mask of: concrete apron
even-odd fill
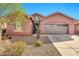
[[[53,42],[52,38],[51,37],[53,36],[49,37],[48,35],[48,37],[52,43],[53,45],[54,43],[54,45],[58,50],[62,56],[79,56],[79,40],[73,40],[60,42]],[[55,39],[54,38],[54,40],[55,40]]]

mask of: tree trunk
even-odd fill
[[[37,29],[37,39],[40,39],[40,34],[39,25],[41,24],[38,24]]]
[[[37,33],[37,39],[40,39],[40,29],[39,31],[40,22],[36,24],[38,25],[35,24],[33,19],[31,17],[30,19],[33,25],[35,30],[37,30],[36,35]]]
[[[4,41],[5,44],[6,36],[6,29],[4,25],[3,26],[1,34],[1,40]]]

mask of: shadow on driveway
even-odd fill
[[[73,40],[71,37],[71,35],[63,35],[65,34],[61,35],[62,34],[58,35],[48,35],[48,39],[49,37],[50,41],[55,42],[60,42],[69,41]]]

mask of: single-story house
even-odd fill
[[[7,34],[10,35],[32,35],[32,34],[37,32],[34,32],[34,29],[33,22],[35,22],[35,19],[38,17],[40,17],[40,34],[78,34],[79,32],[79,21],[71,17],[66,15],[59,12],[55,12],[57,13],[54,13],[48,16],[43,16],[37,13],[36,13],[32,15],[27,19],[30,19],[25,22],[19,23],[19,21],[17,21],[17,22],[12,24],[8,24],[6,30],[7,30]],[[26,17],[29,17],[25,15],[23,15]],[[35,31],[37,31],[36,29]]]

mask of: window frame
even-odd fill
[[[14,23],[14,29],[13,32],[23,32],[23,22],[18,20]],[[21,24],[20,25],[16,25],[17,24],[17,22],[20,22]],[[20,29],[18,29],[19,27],[18,26],[20,26]],[[21,25],[21,26],[20,25]],[[18,27],[18,28],[17,28]]]

